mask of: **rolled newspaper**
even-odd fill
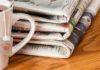
[[[19,51],[19,54],[33,55],[40,56],[57,57],[55,58],[69,58],[74,50],[76,46],[79,42],[82,37],[87,30],[88,28],[91,24],[91,22],[96,15],[100,8],[100,0],[93,0],[90,6],[89,6],[80,20],[78,24],[75,28],[71,36],[66,40],[61,42],[61,41],[44,40],[32,40],[29,42],[30,43],[26,45],[26,47]],[[18,42],[20,41],[20,39],[16,39],[13,41]]]

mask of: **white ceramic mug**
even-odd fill
[[[4,0],[0,0],[0,70],[4,69],[8,64],[9,58],[9,57],[13,55],[22,48],[23,48],[25,44],[27,44],[29,40],[30,40],[34,33],[35,29],[35,24],[33,19],[28,15],[20,13],[13,14],[13,2],[12,1]],[[14,46],[13,45],[13,37],[12,39],[11,34],[12,27],[18,20],[22,19],[29,21],[31,26],[29,33],[21,42]],[[8,4],[10,5],[7,5]]]

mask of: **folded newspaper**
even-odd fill
[[[48,22],[40,22],[42,21],[36,22],[37,27],[36,32],[32,39],[43,40],[62,40],[60,41],[65,40],[71,35],[71,34],[76,24],[77,24],[83,13],[91,2],[93,0],[81,0],[77,6],[73,14],[72,14],[70,22],[68,23],[54,24],[50,22],[46,23]],[[13,29],[14,31],[18,31],[19,32],[14,32],[12,36],[18,38],[23,38],[27,35],[27,31],[29,31],[30,27],[30,25],[26,24],[29,22],[25,21],[19,21],[21,22],[16,22],[18,23],[14,25]],[[24,33],[21,32],[24,31]],[[25,32],[26,30],[26,34]]]
[[[32,39],[47,40],[64,40],[69,37],[73,29],[73,27],[69,24],[65,24],[67,23],[56,25],[58,24],[44,23],[36,23],[36,31],[32,38]],[[16,24],[13,28],[13,32],[12,36],[16,38],[24,38],[27,34],[30,27],[29,25],[29,27],[25,25],[27,25],[27,22],[21,22],[23,21],[20,22],[19,20],[18,24]]]
[[[53,0],[55,1],[51,0],[15,0],[14,6],[14,10],[18,11],[19,13],[19,11],[22,12],[35,14],[38,13],[38,16],[40,14],[44,15],[42,14],[47,15],[48,15],[50,16],[46,18],[51,18],[52,21],[56,20],[54,21],[58,23],[60,22],[64,23],[69,21],[71,16],[79,2],[79,0]]]
[[[84,13],[77,25],[76,25],[74,30],[71,35],[68,39],[62,41],[50,40],[31,40],[24,48],[19,51],[19,54],[33,55],[40,56],[57,57],[55,58],[66,58],[70,57],[76,46],[79,42],[82,37],[87,30],[88,28],[91,24],[91,22],[96,15],[100,8],[100,0],[93,0],[92,2]],[[21,39],[16,38],[15,37],[14,42],[18,43],[17,42],[21,41]]]

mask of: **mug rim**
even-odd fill
[[[9,11],[13,9],[13,6],[10,7],[2,11],[0,11],[0,13],[4,13]]]
[[[11,0],[7,0],[10,2],[11,2],[10,8],[9,6],[7,9],[0,11],[0,13],[6,12],[10,10],[11,9],[13,9],[14,0],[9,1]]]

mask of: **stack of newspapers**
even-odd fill
[[[92,21],[96,15],[100,8],[100,0],[15,0],[14,5],[14,13],[25,13],[29,15],[35,20],[36,26],[36,31],[32,38],[24,48],[21,49],[18,53],[18,54],[33,55],[38,56],[42,56],[58,58],[69,58],[72,54],[75,48],[76,48],[80,41],[82,37],[85,33],[91,24]],[[21,20],[18,21],[17,24],[14,25],[12,31],[12,37],[14,38],[14,42],[15,44],[19,42],[24,38],[26,37],[30,29],[30,25],[27,23],[30,23],[26,20],[21,19]]]

